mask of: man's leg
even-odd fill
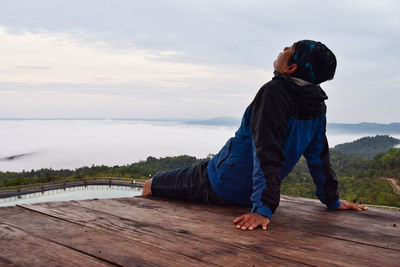
[[[153,178],[145,182],[142,195],[145,196],[150,196],[150,195],[168,198],[197,202],[220,205],[232,205],[232,203],[223,199],[217,195],[211,187],[207,172],[208,160],[192,167],[177,169],[155,175]]]
[[[151,188],[152,180],[154,178],[152,178],[148,180],[147,180],[144,185],[143,188],[142,192],[142,196],[150,196],[152,195]]]
[[[205,180],[203,175],[208,165],[207,160],[195,166],[176,169],[156,174],[146,186],[145,191],[145,195],[150,193],[154,196],[173,199],[186,200],[198,202],[206,202],[205,187]]]

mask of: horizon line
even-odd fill
[[[222,116],[217,117],[207,118],[130,118],[108,117],[0,117],[0,120],[125,120],[148,121],[165,121],[184,122],[203,121],[215,119],[219,118],[234,119],[240,120],[240,118],[236,117]],[[386,124],[399,124],[400,122],[381,122],[371,121],[367,122],[366,120],[361,122],[328,122],[328,124]]]

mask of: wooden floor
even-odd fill
[[[343,212],[329,211],[317,201],[290,197],[282,197],[280,206],[267,231],[257,230],[250,232],[244,232],[236,229],[232,222],[235,217],[247,212],[245,208],[233,207],[227,208],[166,200],[136,197],[130,198],[43,203],[0,208],[0,266],[177,266],[263,266],[270,265],[289,266],[300,265],[323,266],[400,266],[400,212],[374,209],[362,213],[347,211]]]

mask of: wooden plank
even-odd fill
[[[268,231],[241,232],[235,229],[232,224],[233,217],[224,215],[224,211],[229,209],[218,207],[213,207],[219,214],[207,211],[206,207],[202,212],[198,211],[205,206],[185,203],[177,204],[140,198],[126,198],[115,200],[77,201],[74,204],[126,218],[137,222],[139,227],[151,228],[155,225],[161,225],[167,229],[178,232],[183,230],[189,235],[206,239],[264,254],[314,265],[370,266],[375,264],[390,265],[400,260],[398,251],[382,248],[305,232],[289,229],[283,225],[273,223]],[[40,205],[28,205],[32,208]]]
[[[390,220],[400,220],[400,212],[396,211],[382,209],[374,208],[369,208],[367,212],[361,212],[359,217],[362,218],[371,223],[377,220],[383,220],[381,221]],[[286,196],[281,196],[281,203],[289,205],[293,204],[311,208],[316,209],[326,209],[325,206],[319,200],[303,198],[298,198]]]
[[[305,231],[327,236],[384,248],[389,248],[400,251],[400,213],[398,212],[373,209],[361,212],[349,211],[330,211],[317,200],[288,197],[290,201],[284,198],[281,201],[281,205],[273,216],[271,225],[283,225],[289,228],[301,231]],[[182,209],[190,208],[193,212],[188,216],[197,216],[198,212],[223,213],[234,218],[243,213],[249,212],[249,209],[241,207],[226,207],[222,208],[210,205],[199,205],[188,203],[182,204],[182,202],[171,200],[161,199],[164,203],[172,208],[178,206]],[[303,206],[303,199],[307,203]],[[397,227],[392,227],[394,223]],[[157,201],[158,199],[152,198]]]
[[[189,205],[185,204],[176,211],[176,203],[172,203],[171,207],[177,212],[173,215],[179,214],[183,214],[184,210],[189,208],[190,210],[185,213],[185,219],[190,217],[195,221],[201,221],[210,217],[208,215],[204,210],[205,206],[211,210],[215,210],[218,213],[225,213],[225,208],[217,211],[216,207],[200,205]],[[389,228],[397,231],[397,235],[393,238],[394,242],[399,242],[399,235],[398,228]],[[348,215],[352,214],[357,217],[358,213],[354,212],[347,212],[349,213],[343,212],[345,213],[337,213],[340,214],[344,214]],[[323,213],[328,214],[334,216],[334,212],[330,212],[323,208]],[[212,221],[218,221],[218,219],[210,219],[211,225],[216,224]],[[199,208],[200,212],[196,212],[196,210],[193,210],[194,207]],[[329,231],[335,233],[336,229],[334,227]],[[309,242],[315,243],[311,237]],[[394,256],[396,256],[396,253],[388,252]],[[343,224],[343,221],[336,221],[342,224]],[[399,257],[395,257],[393,258],[399,260]],[[351,243],[348,243],[350,247],[351,252]],[[349,222],[344,221],[345,225]],[[364,257],[361,253],[360,258]],[[373,260],[380,259],[378,258],[373,258]],[[306,215],[301,217],[307,217],[307,213]],[[364,252],[368,252],[367,248]],[[231,217],[232,220],[235,216]],[[293,221],[293,215],[291,219]],[[365,233],[367,231],[364,231],[364,235]],[[361,245],[360,249],[363,247]],[[229,222],[229,219],[226,221]],[[374,249],[372,249],[371,254],[372,252]]]
[[[322,204],[317,200],[288,197],[284,196],[281,200],[280,206],[272,219],[272,225],[283,225],[291,229],[299,230],[346,240],[379,247],[392,249],[400,251],[400,213],[392,211],[382,210],[372,208],[367,211],[360,212],[350,211],[330,211]],[[171,207],[180,206],[180,210],[189,208],[193,211],[191,216],[197,216],[198,212],[221,213],[221,208],[209,205],[199,205],[188,203],[182,204],[182,202],[172,200],[162,199],[165,204]],[[249,209],[241,207],[224,207],[222,210],[223,213],[234,218],[243,213],[247,213]],[[157,197],[152,199],[158,201]]]
[[[292,199],[289,203],[286,199],[282,200],[280,206],[272,220],[272,225],[284,225],[290,228],[303,231],[311,231],[314,233],[371,245],[386,248],[400,250],[400,228],[398,227],[400,223],[400,213],[398,212],[375,209],[371,209],[365,212],[345,211],[331,211],[327,209],[317,200],[288,197]],[[249,209],[241,207],[225,207],[223,208],[210,205],[198,205],[194,203],[185,203],[173,200],[165,199],[161,199],[164,203],[172,208],[178,205],[179,209],[186,209],[190,208],[193,212],[187,216],[197,216],[198,212],[223,213],[234,218],[243,213],[249,212]],[[303,206],[303,200],[308,204]],[[158,201],[157,197],[152,199]],[[397,227],[392,227],[394,223]]]
[[[111,266],[111,265],[87,255],[81,253],[71,249],[52,242],[47,241],[33,236],[20,229],[7,224],[0,223],[0,266],[54,266],[62,264],[64,266]]]
[[[122,235],[133,240],[140,240],[143,242],[150,243],[158,247],[166,248],[173,251],[190,257],[199,259],[219,265],[226,266],[233,263],[237,266],[245,266],[252,262],[260,264],[263,263],[271,265],[287,266],[302,265],[298,262],[294,262],[290,260],[285,260],[271,256],[262,254],[227,244],[205,239],[188,234],[183,225],[179,230],[173,231],[169,230],[165,225],[145,224],[137,221],[90,209],[77,205],[71,205],[71,202],[55,202],[36,205],[25,205],[26,208],[34,210],[90,227],[107,231],[111,233]]]
[[[60,219],[25,209],[21,207],[15,207],[12,209],[0,209],[1,216],[0,222],[16,227],[23,225],[24,231],[48,241],[57,243],[61,245],[69,247],[86,254],[118,265],[127,266],[137,265],[144,266],[174,266],[178,265],[195,266],[212,266],[212,263],[188,257],[148,244],[139,241],[135,241],[116,234],[112,234],[107,232],[76,224]]]
[[[400,224],[400,213],[396,212],[381,211],[376,209],[371,208],[367,211],[358,212],[354,211],[329,211],[322,205],[317,202],[315,206],[306,205],[302,205],[302,203],[290,201],[283,201],[274,217],[274,221],[293,229],[313,232],[334,237],[377,246],[384,248],[390,248],[400,252],[400,228],[396,226]]]

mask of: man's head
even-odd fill
[[[323,44],[319,42],[308,40],[303,40],[295,43],[290,47],[285,47],[283,52],[279,54],[277,60],[275,60],[274,65],[275,70],[285,75],[299,78],[315,84],[319,84],[325,81],[333,79],[336,68],[336,58],[332,51]]]

